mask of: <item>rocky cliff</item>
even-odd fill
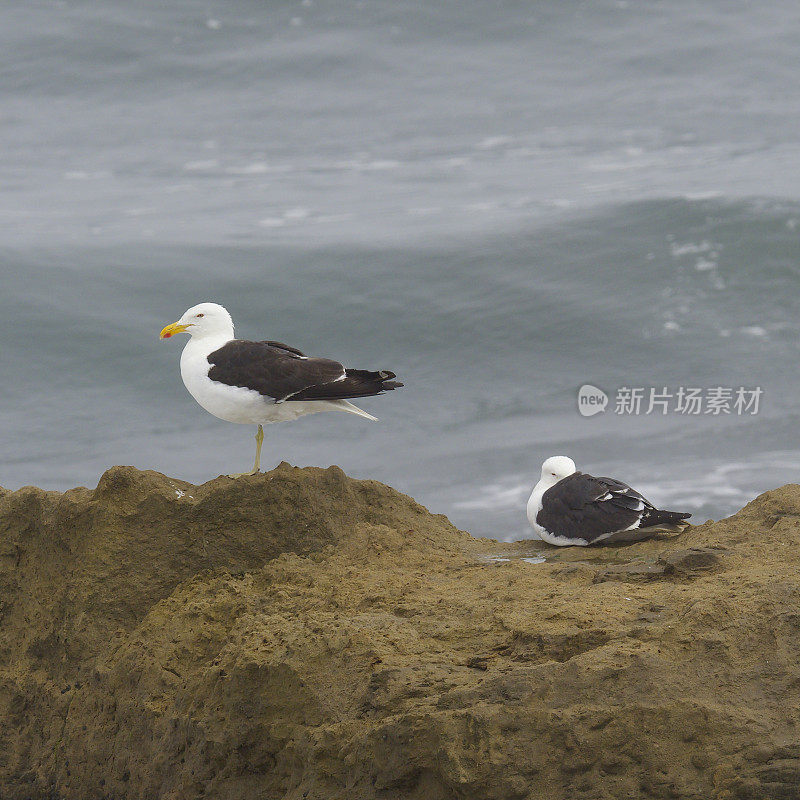
[[[467,800],[576,800],[632,798],[800,798],[800,485],[767,492],[730,519],[691,528],[679,536],[619,547],[547,549],[540,543],[505,544],[471,537],[384,484],[349,479],[338,469],[297,469],[284,464],[268,474],[195,486],[128,466],[109,469],[95,490],[77,489],[61,494],[32,488],[0,493],[0,798],[292,800]]]

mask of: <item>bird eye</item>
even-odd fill
[[[198,313],[200,314],[196,314],[196,318],[200,318],[204,317],[204,314],[202,313]]]

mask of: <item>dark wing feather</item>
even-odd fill
[[[299,350],[281,342],[275,341],[267,341],[261,343],[294,355],[300,358],[306,358],[305,354]]]
[[[308,400],[330,400],[372,396],[403,385],[393,380],[395,373],[347,369],[337,362],[327,359],[306,357],[301,351],[279,342],[268,341],[260,342],[233,340],[208,356],[211,367],[207,376],[212,380],[254,390],[276,402]]]
[[[590,543],[617,531],[624,530],[636,522],[645,507],[651,506],[643,497],[626,485],[613,479],[598,478],[577,472],[558,482],[544,493],[542,499],[542,508],[537,516],[537,522],[550,533],[574,539],[583,539]]]
[[[626,484],[613,478],[601,477],[596,477],[585,475],[585,477],[590,479],[605,487],[607,494],[611,494],[611,498],[605,501],[613,503],[619,507],[637,511],[640,511],[645,508],[654,508],[651,503],[647,500],[638,492]]]
[[[611,534],[625,530],[639,520],[639,528],[662,524],[673,524],[690,516],[682,512],[659,511],[639,493],[626,484],[614,479],[602,477],[597,478],[579,471],[558,482],[544,493],[542,499],[542,508],[537,516],[537,522],[551,533],[575,539],[583,539],[590,543],[602,539],[608,539]]]
[[[281,343],[234,340],[208,355],[208,360],[211,365],[208,376],[211,380],[229,385],[251,389],[277,402],[310,387],[327,384],[345,375],[344,367],[340,363],[327,359],[305,357],[297,350]]]
[[[641,517],[639,525],[641,529],[661,525],[674,525],[690,517],[692,513],[660,510],[655,507],[639,493],[625,484],[614,479],[602,477],[595,479],[606,484],[613,495],[613,499],[609,501],[621,507],[625,507],[640,513]]]

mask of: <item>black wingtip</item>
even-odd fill
[[[291,396],[291,400],[318,400],[351,399],[376,395],[404,386],[401,382],[390,380],[395,377],[395,373],[388,371],[370,371],[347,368],[345,377],[316,386],[309,387]]]
[[[402,382],[390,380],[396,377],[396,373],[386,370],[377,371],[377,376],[381,383],[381,390],[391,390],[402,387],[404,385]]]

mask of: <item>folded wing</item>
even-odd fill
[[[372,372],[364,370],[345,369],[340,363],[329,359],[307,357],[301,351],[279,342],[270,341],[256,342],[241,340],[234,340],[208,355],[210,366],[208,376],[212,381],[253,390],[278,403],[290,400],[332,400],[375,395],[403,385],[390,379],[396,376],[390,372]]]
[[[634,529],[641,531],[661,527],[668,529],[679,524],[691,514],[658,510],[639,493],[627,485],[613,478],[595,477],[577,472],[560,481],[545,492],[542,498],[542,507],[537,516],[537,522],[546,529],[570,538],[583,539],[589,542],[611,539],[614,535]]]

